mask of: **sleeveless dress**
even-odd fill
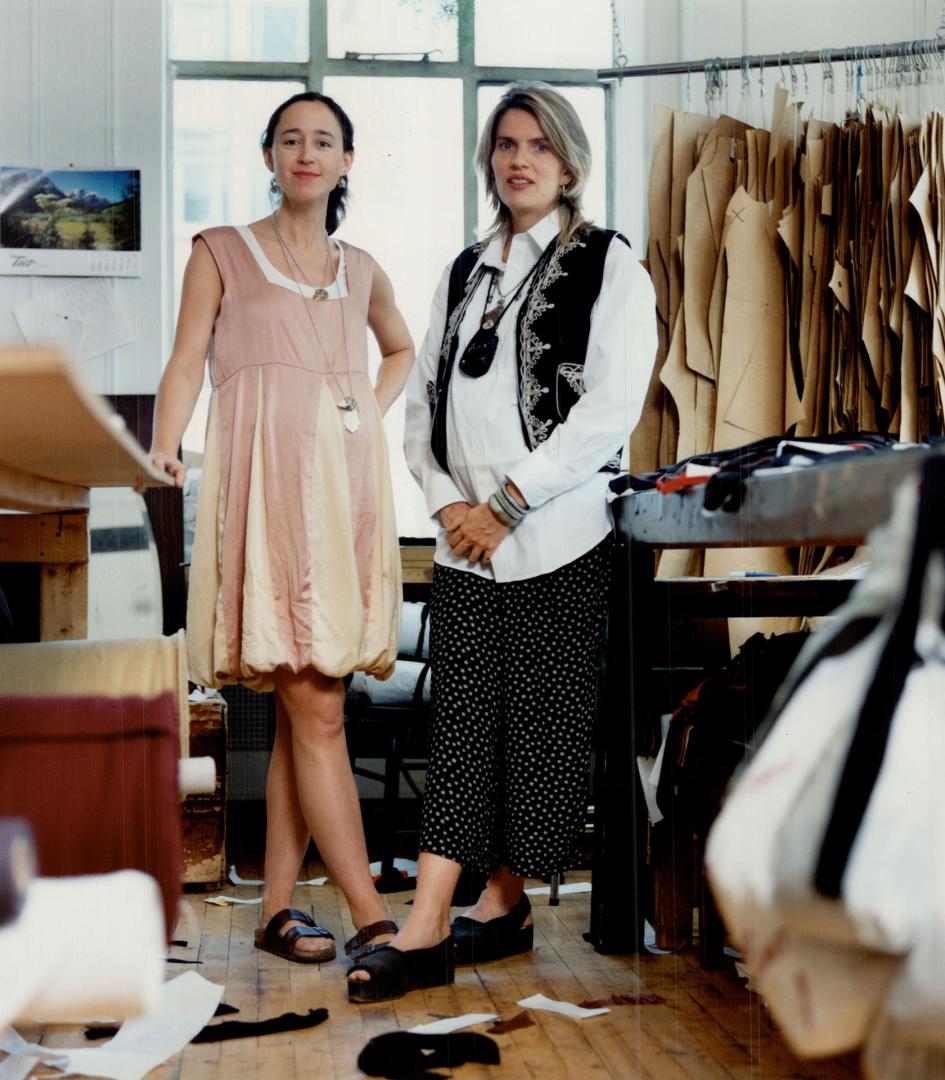
[[[198,684],[217,687],[237,681],[257,690],[273,689],[272,672],[282,667],[297,673],[310,667],[335,678],[359,669],[384,679],[394,670],[400,614],[401,572],[385,435],[368,373],[367,318],[374,262],[366,252],[343,243],[334,300],[302,299],[295,283],[273,267],[248,228],[219,227],[197,234],[206,242],[223,280],[223,294],[210,348],[211,401],[189,584],[187,626],[190,678]],[[345,431],[336,402],[348,393],[348,369],[362,424],[356,433]],[[304,309],[307,304],[318,330],[318,341]],[[338,377],[333,377],[324,350],[328,350]]]

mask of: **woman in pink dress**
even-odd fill
[[[346,113],[330,98],[311,92],[296,95],[275,109],[261,145],[278,205],[272,216],[243,227],[210,228],[197,236],[185,275],[175,345],[158,391],[151,459],[182,485],[185,470],[176,453],[201,387],[207,357],[213,386],[191,571],[187,621],[190,678],[201,685],[240,683],[276,694],[277,729],[267,782],[266,882],[256,946],[300,963],[328,960],[336,954],[331,934],[290,903],[310,834],[347,900],[358,935],[345,946],[350,956],[396,931],[370,875],[358,798],[345,745],[342,677],[359,669],[384,679],[394,667],[399,623],[400,564],[382,416],[400,393],[413,360],[412,344],[388,278],[368,253],[331,237],[344,215],[354,133]],[[377,340],[383,360],[373,388],[368,376],[367,327]]]

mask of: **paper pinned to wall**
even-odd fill
[[[45,289],[41,297],[15,305],[13,312],[20,330],[28,345],[51,344],[61,347],[80,364],[133,341],[133,336],[129,324],[110,284],[101,280],[83,280],[53,289]]]

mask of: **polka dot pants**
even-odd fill
[[[515,874],[541,877],[573,866],[586,814],[589,758],[612,557],[611,538],[561,569],[532,579],[503,583],[440,565],[434,567],[431,608],[432,712],[429,762],[419,850],[435,853],[474,870],[490,872],[503,864]]]

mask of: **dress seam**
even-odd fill
[[[217,382],[211,384],[211,389],[216,390],[233,377],[248,369],[255,368],[280,366],[305,372],[312,375],[327,378],[333,374],[346,375],[367,375],[367,373],[359,369],[342,369],[337,373],[316,370],[299,365],[289,364],[285,362],[269,360],[244,364]]]

